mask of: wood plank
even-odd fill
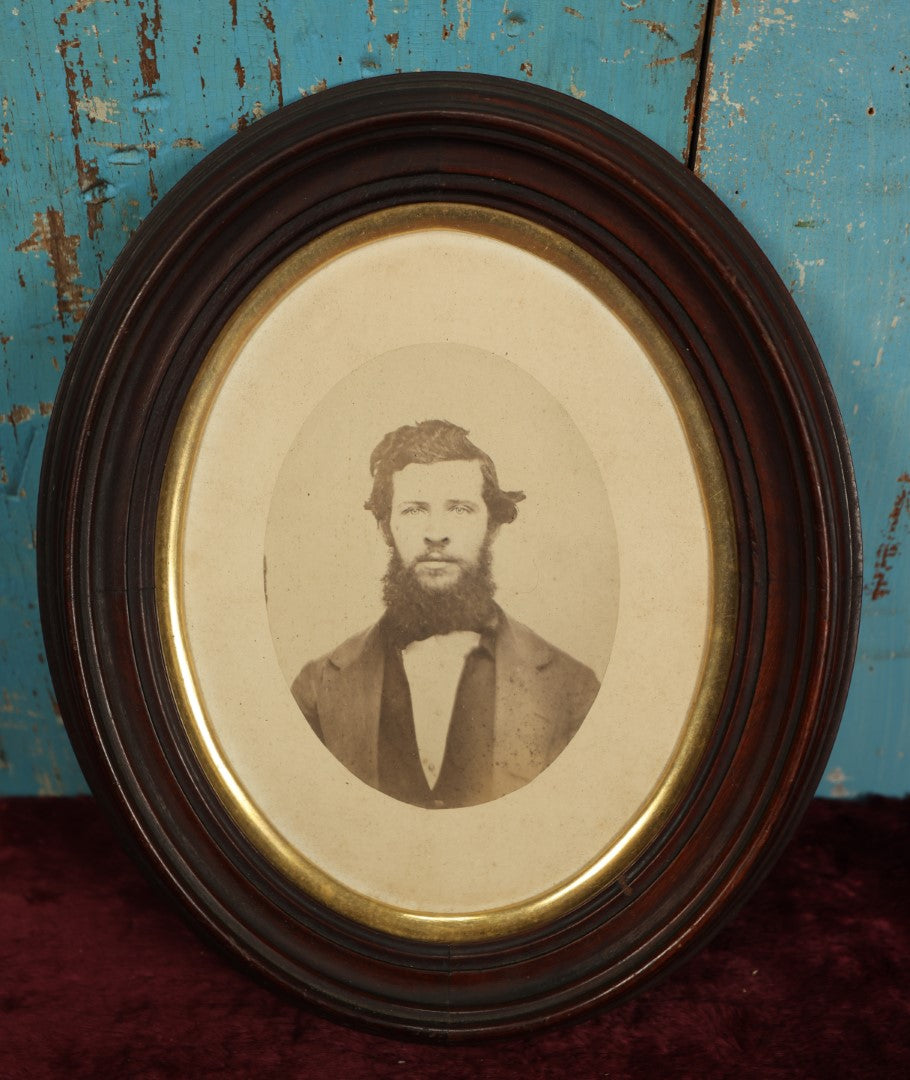
[[[910,789],[910,448],[910,373],[906,361],[910,346],[908,245],[910,161],[910,7],[902,0],[828,0],[824,4],[793,0],[732,0],[721,5],[713,29],[710,80],[702,122],[698,172],[755,235],[789,287],[813,333],[830,374],[845,420],[856,467],[865,541],[865,598],[858,661],[842,727],[820,794],[839,796],[865,792],[904,794]]]
[[[76,793],[85,789],[59,720],[44,660],[37,613],[33,539],[38,470],[48,417],[66,354],[93,294],[127,239],[159,198],[205,154],[263,114],[332,85],[398,71],[465,70],[501,75],[549,86],[612,112],[684,159],[687,151],[700,36],[706,0],[631,0],[608,4],[593,0],[483,3],[466,0],[272,0],[252,5],[231,0],[200,7],[177,0],[83,0],[42,5],[19,0],[0,14],[0,170],[0,279],[9,283],[0,328],[0,526],[4,536],[0,569],[0,793]]]

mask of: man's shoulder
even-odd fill
[[[599,681],[591,668],[547,640],[527,626],[503,612],[501,626],[506,635],[505,643],[520,656],[538,669],[579,688],[599,688]]]
[[[300,697],[308,687],[314,688],[320,684],[327,667],[342,670],[374,650],[379,640],[379,624],[375,623],[346,639],[342,643],[320,656],[304,663],[293,684],[294,695]]]

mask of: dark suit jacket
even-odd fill
[[[550,765],[577,732],[600,687],[594,672],[501,612],[496,633],[492,798],[497,798],[523,786]],[[327,748],[348,770],[373,787],[379,787],[379,723],[385,659],[383,637],[377,624],[351,638],[330,653],[305,665],[291,687],[299,707]]]

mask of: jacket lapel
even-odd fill
[[[492,785],[491,798],[497,798],[523,786],[542,772],[566,742],[559,737],[566,723],[557,679],[548,677],[556,654],[551,646],[523,625],[500,613],[496,642],[496,674]],[[378,742],[384,668],[384,649],[378,624],[347,641],[327,657],[319,705],[319,718],[326,747],[353,773],[372,787],[378,787]]]
[[[326,746],[350,771],[373,787],[378,784],[378,735],[384,668],[384,652],[378,626],[374,626],[365,632],[345,642],[328,657],[324,675],[323,692],[320,704],[320,721]]]
[[[535,634],[502,613],[500,617],[496,648],[496,698],[493,754],[493,799],[519,788],[539,774],[549,762],[554,726],[558,719],[553,695],[548,692],[544,672],[554,657],[552,648]]]

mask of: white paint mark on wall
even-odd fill
[[[112,0],[77,0],[66,8],[61,14],[80,14],[97,3],[108,3]]]
[[[798,287],[801,289],[805,287],[807,276],[806,272],[808,268],[813,267],[825,266],[825,259],[807,260],[803,262],[794,257],[794,262],[798,271]]]
[[[470,23],[471,0],[457,0],[457,8],[459,19],[457,30],[457,35],[460,40],[465,40]]]
[[[831,797],[838,798],[848,797],[851,793],[846,786],[846,782],[851,778],[838,766],[833,769],[827,774],[826,779],[832,786],[830,793]]]
[[[113,99],[104,99],[97,96],[80,99],[77,103],[78,110],[86,116],[89,121],[111,124],[115,122],[114,118],[119,112],[118,102]]]
[[[718,89],[713,81],[709,93],[709,101],[713,104],[719,102],[727,107],[732,112],[728,119],[728,127],[734,127],[735,117],[743,122],[747,122],[744,104],[733,100],[729,96],[730,72],[724,72],[721,84]]]

